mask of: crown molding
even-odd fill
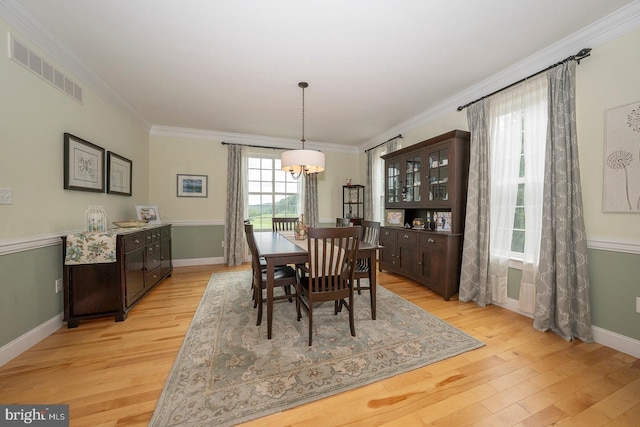
[[[551,45],[541,51],[466,89],[444,100],[430,108],[398,125],[379,134],[359,147],[362,151],[375,146],[390,136],[400,133],[406,133],[416,128],[427,124],[453,111],[459,106],[498,90],[565,58],[576,53],[584,47],[595,48],[640,28],[640,0],[635,1],[586,27]]]
[[[233,144],[246,145],[253,145],[267,148],[271,148],[275,146],[284,150],[297,149],[301,148],[299,140],[265,136],[206,130],[153,125],[148,133],[153,136],[193,139],[212,140]],[[309,149],[334,152],[355,153],[360,153],[359,147],[354,147],[328,143],[307,140],[305,143],[305,148]]]
[[[150,130],[150,124],[136,110],[114,91],[90,69],[60,41],[50,32],[36,21],[20,4],[19,0],[2,0],[0,4],[0,17],[27,39],[28,44],[35,45],[54,61],[67,70],[80,81],[90,90],[95,93],[126,116],[132,119],[146,131]]]

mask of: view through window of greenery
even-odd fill
[[[281,170],[280,158],[268,155],[260,156],[251,154],[248,158],[248,218],[254,226],[254,230],[272,230],[272,217],[298,217],[299,183],[288,173]]]

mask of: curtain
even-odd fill
[[[474,301],[483,307],[492,301],[491,289],[489,285],[489,222],[490,205],[489,182],[489,129],[487,116],[488,100],[482,100],[467,108],[467,118],[471,134],[470,147],[470,161],[462,261],[459,295],[459,301]]]
[[[369,220],[382,222],[384,215],[384,162],[381,158],[381,156],[392,151],[388,151],[390,142],[372,149],[367,152],[367,181],[365,190],[365,219]],[[393,150],[394,152],[398,144],[394,138]]]
[[[373,177],[374,175],[375,162],[376,158],[374,155],[374,149],[367,151],[366,178],[364,200],[365,207],[364,214],[364,220],[375,220],[374,213],[375,210],[374,205],[374,183],[376,183]]]
[[[589,283],[587,257],[587,243],[584,223],[578,157],[575,109],[575,61],[570,61],[549,71],[549,121],[547,141],[543,212],[544,221],[542,227],[539,273],[536,280],[536,305],[534,317],[534,328],[541,331],[552,330],[567,340],[577,338],[585,342],[593,342],[589,294]]]
[[[242,176],[243,162],[242,147],[238,145],[228,145],[227,178],[227,190],[226,199],[227,203],[225,217],[225,244],[226,250],[224,255],[225,263],[229,266],[241,265],[244,260],[244,230],[243,226],[244,216],[244,193],[243,188],[245,180]]]
[[[317,172],[312,174],[304,174],[301,179],[304,179],[304,218],[305,224],[311,227],[317,227],[319,223],[318,193],[317,188]]]

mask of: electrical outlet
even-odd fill
[[[63,281],[62,279],[59,279],[55,280],[55,292],[58,293],[62,292],[63,288]]]
[[[10,189],[4,188],[0,188],[0,205],[11,205],[12,203],[12,190]]]
[[[640,297],[636,297],[636,312],[639,313],[640,313]]]
[[[221,247],[224,248],[225,246],[224,241],[221,242]]]

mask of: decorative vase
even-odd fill
[[[302,240],[306,239],[308,226],[304,224],[304,214],[301,214],[299,221],[296,222],[294,228],[294,235],[296,240]]]

